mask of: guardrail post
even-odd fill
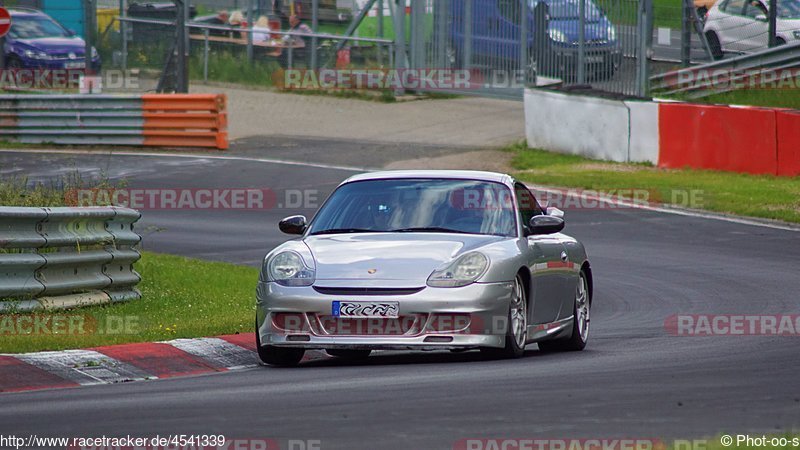
[[[247,56],[248,62],[252,64],[254,61],[253,34],[253,6],[254,8],[253,0],[248,0],[246,21],[247,19]]]
[[[640,0],[637,24],[638,49],[637,56],[637,85],[636,94],[640,97],[647,97],[649,92],[649,59],[651,52],[650,48],[652,40],[652,0]]]
[[[127,19],[126,0],[119,0],[120,16],[122,20],[120,20],[120,30],[122,43],[121,56],[121,66],[123,71],[127,71],[127,50],[128,38],[127,27],[128,25],[126,19]]]
[[[93,73],[92,60],[92,51],[95,33],[94,34],[95,25],[94,18],[96,14],[95,0],[84,0],[84,39],[85,43],[84,64],[85,64],[84,73],[88,75]]]
[[[472,40],[473,18],[473,0],[464,0],[463,20],[464,34],[464,42],[463,69],[470,70],[472,63]]]
[[[319,21],[318,12],[319,14],[319,0],[312,0],[312,30],[314,34],[311,40],[311,47],[310,64],[312,70],[316,70],[318,63],[317,56],[318,39],[316,35],[318,31]]]
[[[209,29],[205,27],[204,32],[204,51],[203,70],[203,74],[204,82],[208,82],[208,73],[209,51]]]
[[[186,16],[188,12],[187,0],[176,0],[177,11],[176,24],[177,51],[176,52],[176,91],[180,93],[188,93],[188,87],[187,49],[186,42]]]
[[[405,0],[395,0],[395,15],[394,20],[395,42],[395,63],[396,69],[401,70],[406,67],[406,62],[405,27]],[[400,88],[395,90],[395,95],[404,95],[404,89]]]
[[[682,17],[681,40],[681,65],[684,67],[689,67],[691,56],[691,31],[690,22],[692,19],[691,10],[689,9],[694,7],[692,0],[682,0]]]
[[[528,4],[527,0],[520,0],[520,16],[519,59],[518,74],[527,77],[527,71],[530,60],[528,48],[528,35],[529,13]]]
[[[579,5],[579,27],[578,31],[579,39],[577,69],[577,84],[586,84],[586,71],[585,73],[586,65],[585,37],[586,17],[586,0],[580,0]]]

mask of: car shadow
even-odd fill
[[[388,352],[377,352],[362,360],[348,360],[343,358],[331,357],[302,362],[299,367],[328,367],[351,366],[378,366],[393,365],[473,363],[491,361],[504,362],[510,362],[533,358],[541,358],[551,354],[535,349],[528,348],[520,359],[511,359],[493,358],[481,353],[477,350],[458,352],[440,351],[418,352],[411,351],[407,352],[394,351]]]

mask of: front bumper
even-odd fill
[[[262,345],[311,349],[431,350],[442,349],[463,349],[504,346],[506,326],[513,283],[477,283],[459,288],[438,288],[426,287],[420,291],[409,295],[331,295],[319,293],[312,287],[287,287],[271,282],[259,282],[257,289],[257,331]],[[374,319],[356,319],[365,327],[357,326],[346,327],[342,324],[351,320],[332,317],[332,305],[334,301],[385,302],[398,302],[400,319],[395,322],[403,322],[404,326],[391,326],[392,320]],[[287,326],[286,317],[295,319],[292,326]]]

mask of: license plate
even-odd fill
[[[332,304],[332,316],[337,317],[376,318],[399,318],[399,302],[364,302],[342,301],[334,301]]]
[[[83,62],[69,62],[65,63],[65,68],[68,69],[80,69],[85,68],[85,63]]]

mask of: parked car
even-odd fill
[[[705,33],[715,59],[720,59],[725,52],[748,53],[768,48],[769,37],[768,10],[767,3],[761,0],[722,0],[713,6],[708,13],[704,28]],[[776,32],[776,41],[778,45],[794,42],[800,42],[800,0],[778,0],[777,5]]]
[[[529,0],[527,32],[527,41],[529,60],[520,66],[527,67],[531,61],[536,60],[537,69],[539,73],[560,78],[574,79],[577,69],[580,29],[579,0]],[[508,61],[518,61],[520,57],[520,25],[521,7],[519,0],[474,0],[472,11],[472,53],[473,61],[503,60]],[[584,27],[587,75],[600,78],[611,77],[621,64],[622,54],[616,28],[601,9],[591,0],[585,0],[585,23]],[[461,66],[465,48],[464,6],[465,2],[453,1],[450,5],[452,20],[450,30],[450,40],[452,44],[449,57],[456,66]],[[544,41],[537,43],[537,36]]]
[[[72,69],[86,69],[85,52],[85,41],[73,32],[67,29],[43,12],[33,9],[15,7],[9,9],[12,22],[10,30],[5,40],[4,50],[6,67],[11,68]],[[96,49],[92,47],[91,64],[90,68],[100,71],[101,59]]]
[[[542,209],[531,192],[508,175],[487,172],[422,170],[381,172],[355,175],[340,184],[309,223],[304,216],[291,216],[279,222],[281,231],[298,236],[266,254],[257,288],[256,341],[260,360],[271,365],[297,365],[307,349],[323,349],[333,356],[354,359],[367,357],[373,349],[462,351],[476,349],[497,357],[521,357],[527,344],[536,343],[544,351],[582,350],[587,343],[592,292],[592,273],[583,244],[561,232],[564,226],[563,213],[555,208]]]

